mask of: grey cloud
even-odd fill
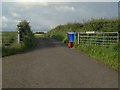
[[[92,3],[85,3],[81,2],[77,3],[73,2],[61,2],[39,3],[13,3],[5,2],[7,3],[3,3],[3,10],[2,8],[3,15],[1,15],[5,17],[9,19],[8,20],[7,22],[2,22],[4,23],[8,26],[3,28],[5,30],[7,30],[9,28],[11,30],[15,30],[16,26],[16,25],[18,22],[19,21],[25,19],[30,21],[31,26],[33,29],[34,30],[49,30],[51,26],[52,27],[57,26],[57,25],[69,22],[81,22],[82,20],[86,20],[92,18],[98,18],[107,17],[105,18],[112,17],[116,17],[118,16],[117,11],[118,10],[117,3],[109,3],[104,2],[98,3],[90,2]]]
[[[73,6],[71,7],[66,6],[62,7],[64,6],[59,7],[55,6],[55,9],[59,11],[74,11],[75,9]]]

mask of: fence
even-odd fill
[[[114,44],[119,42],[119,33],[117,32],[96,32],[93,31],[89,32],[78,32],[78,44],[83,43],[95,44],[102,45],[107,45]]]

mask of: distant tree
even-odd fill
[[[43,32],[34,32],[37,34],[46,34]]]

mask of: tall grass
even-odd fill
[[[68,41],[67,35],[66,33],[71,31],[75,32],[90,31],[101,31],[105,32],[118,31],[118,20],[116,19],[109,19],[101,18],[99,19],[92,19],[87,21],[83,23],[68,23],[64,25],[60,25],[53,29],[48,32],[47,35],[48,37],[56,39],[61,41],[65,43],[69,42]],[[75,45],[74,47],[79,50],[86,53],[87,54],[108,65],[117,70],[118,68],[118,45],[116,44],[117,45],[104,46],[101,47],[97,45],[87,44],[88,43],[77,45],[77,39],[75,39]]]

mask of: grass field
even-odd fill
[[[14,43],[17,43],[17,32],[2,32],[2,44],[5,45],[9,44],[10,45]]]
[[[46,37],[45,36],[45,34],[34,34],[36,38]]]
[[[26,36],[24,40],[19,44],[18,45],[17,38],[17,32],[2,32],[2,57],[11,55],[23,52],[33,47],[34,47],[34,46],[36,43],[35,39],[34,41],[34,36],[31,36],[30,38]]]

